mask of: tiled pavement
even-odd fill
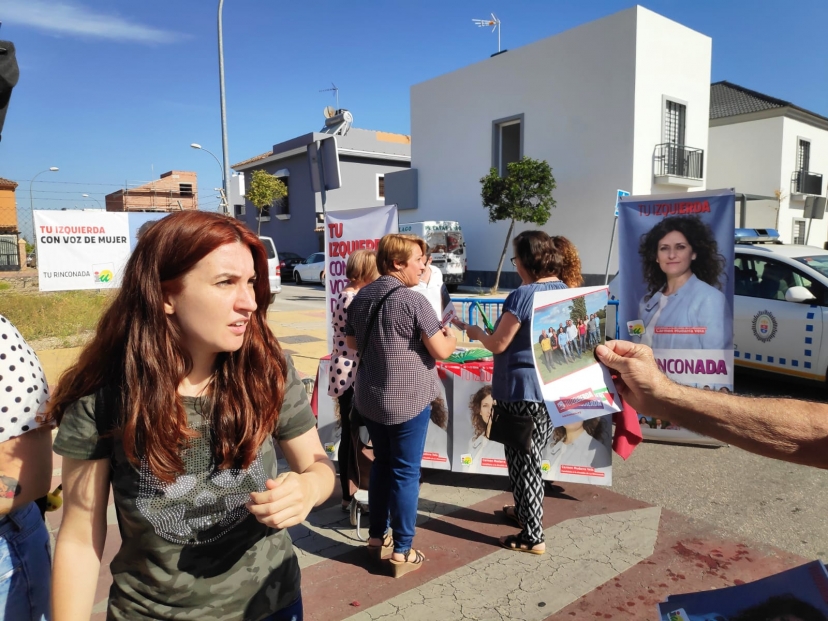
[[[539,557],[498,548],[497,537],[516,530],[498,517],[498,508],[511,501],[506,478],[426,471],[420,499],[416,545],[428,557],[423,568],[395,581],[381,567],[371,565],[336,496],[311,514],[305,524],[290,529],[301,564],[306,618],[314,621],[396,619],[430,621],[508,619],[617,619],[646,620],[656,618],[655,605],[669,594],[722,587],[752,580],[806,561],[800,557],[753,542],[732,540],[704,523],[620,495],[608,489],[571,484],[551,490],[544,502],[547,553]],[[271,325],[303,376],[314,376],[318,359],[325,354],[324,310],[271,314]],[[108,534],[92,620],[105,620],[106,600],[111,578],[108,565],[120,543],[114,508],[110,503],[108,514]],[[78,352],[63,350],[39,353],[51,384]],[[62,510],[46,515],[51,532],[56,533]],[[55,455],[54,486],[60,482],[60,458]]]

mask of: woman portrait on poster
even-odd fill
[[[631,339],[656,349],[726,349],[732,346],[731,316],[725,296],[721,291],[725,262],[712,231],[698,216],[672,216],[664,219],[642,236],[639,249],[647,292],[639,304],[639,318],[644,324],[644,334]],[[696,334],[669,332],[671,328],[701,328],[704,333]]]
[[[470,452],[472,456],[472,463],[475,463],[477,457],[482,454],[488,441],[486,434],[487,427],[492,414],[493,407],[495,402],[492,396],[492,389],[491,385],[484,385],[473,394],[469,402],[469,407],[473,432],[470,444]]]
[[[552,436],[552,445],[551,452],[553,471],[558,471],[561,465],[583,467],[591,467],[597,470],[609,468],[612,464],[612,458],[610,450],[607,444],[609,433],[606,417],[590,418],[585,421],[578,421],[562,426],[554,428]]]

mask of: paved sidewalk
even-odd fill
[[[306,618],[313,621],[401,619],[412,621],[514,619],[614,619],[647,620],[656,618],[656,604],[669,594],[722,587],[750,581],[807,561],[801,557],[754,542],[736,540],[701,522],[603,488],[570,484],[552,488],[543,502],[547,553],[540,557],[501,549],[496,538],[516,531],[500,517],[500,508],[512,501],[507,478],[425,470],[420,499],[416,545],[427,557],[424,567],[395,581],[382,566],[371,565],[366,552],[339,506],[339,485],[334,497],[312,513],[304,524],[290,529],[301,565]],[[269,313],[270,323],[286,352],[291,354],[301,375],[314,377],[319,358],[327,353],[324,310]],[[107,539],[92,620],[104,621],[110,579],[109,564],[120,543],[114,506],[109,502]],[[38,352],[51,384],[79,353],[76,349]],[[56,534],[62,510],[46,515],[51,532]],[[55,455],[54,486],[59,483],[61,460]]]

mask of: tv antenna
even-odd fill
[[[339,99],[338,95],[339,91],[338,87],[332,82],[332,87],[330,88],[322,89],[318,92],[334,92],[336,100],[336,108],[338,111],[339,107]]]
[[[501,51],[501,21],[492,12],[491,19],[473,19],[472,21],[479,27],[485,27],[492,26],[492,33],[497,29],[498,37],[498,53],[502,52]]]

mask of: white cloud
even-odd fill
[[[36,0],[4,1],[1,19],[10,25],[15,24],[25,25],[49,32],[70,35],[149,44],[169,43],[182,39],[182,35],[133,22],[118,16],[103,14],[75,2]]]

